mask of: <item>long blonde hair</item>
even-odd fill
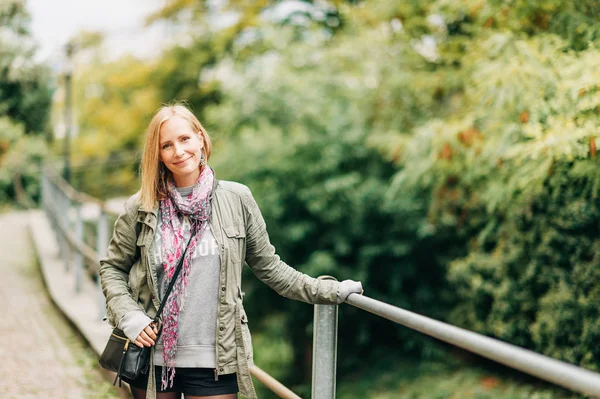
[[[200,135],[203,142],[203,147],[202,151],[207,162],[211,156],[212,146],[210,138],[203,126],[192,112],[184,105],[180,103],[174,104],[161,107],[156,113],[150,122],[146,131],[144,148],[141,163],[141,191],[140,204],[143,209],[152,209],[157,205],[158,201],[164,199],[167,194],[167,182],[171,177],[171,173],[159,159],[159,150],[160,130],[164,122],[174,116],[178,116],[189,122],[192,129]]]

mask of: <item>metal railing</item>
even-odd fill
[[[552,383],[579,393],[600,397],[600,374],[470,331],[417,314],[362,295],[350,294],[345,303],[382,317],[407,327]],[[42,204],[57,234],[61,254],[64,259],[67,271],[74,271],[74,289],[79,292],[84,275],[90,277],[97,283],[99,298],[99,314],[104,315],[105,307],[98,275],[99,259],[106,253],[109,237],[109,219],[116,219],[118,213],[103,202],[75,190],[60,177],[44,171],[42,175]],[[334,399],[336,392],[337,334],[338,305],[314,305],[312,399]],[[300,399],[297,395],[258,367],[249,368],[253,376],[281,398]],[[94,240],[95,248],[87,243]],[[321,279],[332,279],[328,275]]]
[[[501,341],[411,312],[359,294],[352,294],[346,299],[345,303],[387,319],[422,333],[446,342],[523,372],[576,392],[600,398],[600,374]],[[313,359],[318,359],[317,364],[325,361],[327,369],[320,373],[313,372],[313,399],[335,399],[335,361],[337,348],[331,344],[330,334],[337,335],[337,305],[315,305],[315,332],[313,344],[314,352]],[[327,339],[323,340],[318,339],[323,335],[327,335]],[[333,363],[328,359],[333,359]]]
[[[61,258],[65,260],[65,268],[67,272],[73,272],[74,280],[74,291],[80,294],[84,278],[90,278],[96,283],[98,294],[98,319],[103,318],[106,311],[104,297],[102,293],[98,272],[99,268],[99,261],[106,253],[110,236],[109,221],[114,222],[120,212],[104,202],[76,190],[61,177],[45,169],[42,173],[42,206],[56,234]],[[282,399],[301,399],[295,393],[254,364],[250,369],[250,374]],[[95,249],[90,244],[91,240],[95,243]]]
[[[98,311],[99,317],[103,317],[105,313],[105,306],[98,275],[99,261],[105,254],[108,246],[109,232],[109,219],[115,220],[117,216],[117,211],[110,209],[104,202],[73,189],[64,179],[45,169],[42,173],[42,206],[57,236],[60,254],[65,261],[65,268],[67,272],[73,272],[75,292],[80,294],[84,278],[90,278],[96,283],[98,294]]]

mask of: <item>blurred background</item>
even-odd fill
[[[596,0],[403,0],[262,0],[148,0],[144,1],[4,0],[0,1],[0,201],[4,211],[39,206],[41,164],[62,173],[76,189],[105,200],[137,192],[139,161],[145,128],[160,104],[184,100],[206,127],[215,144],[211,164],[218,178],[238,181],[251,187],[265,217],[271,238],[283,260],[305,273],[361,280],[368,296],[594,370],[600,369],[600,168],[596,158],[600,129],[600,3]],[[356,309],[342,306],[339,319],[338,398],[572,398],[576,395],[513,372]],[[313,307],[281,298],[246,270],[244,287],[257,364],[305,398],[310,395]]]

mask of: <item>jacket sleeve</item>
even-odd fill
[[[100,260],[100,266],[99,273],[103,293],[106,299],[107,313],[109,323],[113,326],[117,326],[122,317],[129,312],[140,309],[132,297],[128,281],[130,269],[135,261],[136,251],[135,213],[132,208],[131,201],[128,201],[125,206],[125,211],[120,215],[115,223],[113,234],[108,247],[106,256]]]
[[[285,297],[313,304],[340,304],[343,300],[338,294],[339,282],[332,280],[321,280],[313,278],[294,269],[281,260],[275,252],[275,248],[270,242],[265,223],[258,206],[249,189],[244,198],[244,203],[246,214],[246,262],[258,278],[279,294]]]

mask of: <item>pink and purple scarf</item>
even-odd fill
[[[181,196],[172,180],[168,183],[168,195],[160,204],[160,209],[163,222],[161,229],[163,270],[165,275],[165,284],[169,283],[175,271],[179,260],[185,250],[186,241],[184,237],[183,219],[186,215],[190,222],[190,229],[191,239],[183,263],[181,272],[164,307],[162,321],[163,356],[162,389],[166,389],[167,385],[172,386],[175,374],[175,358],[177,349],[179,313],[184,310],[188,281],[192,264],[193,255],[198,244],[202,239],[211,214],[211,201],[214,178],[214,173],[210,167],[206,166],[203,169],[191,194],[185,198]]]

